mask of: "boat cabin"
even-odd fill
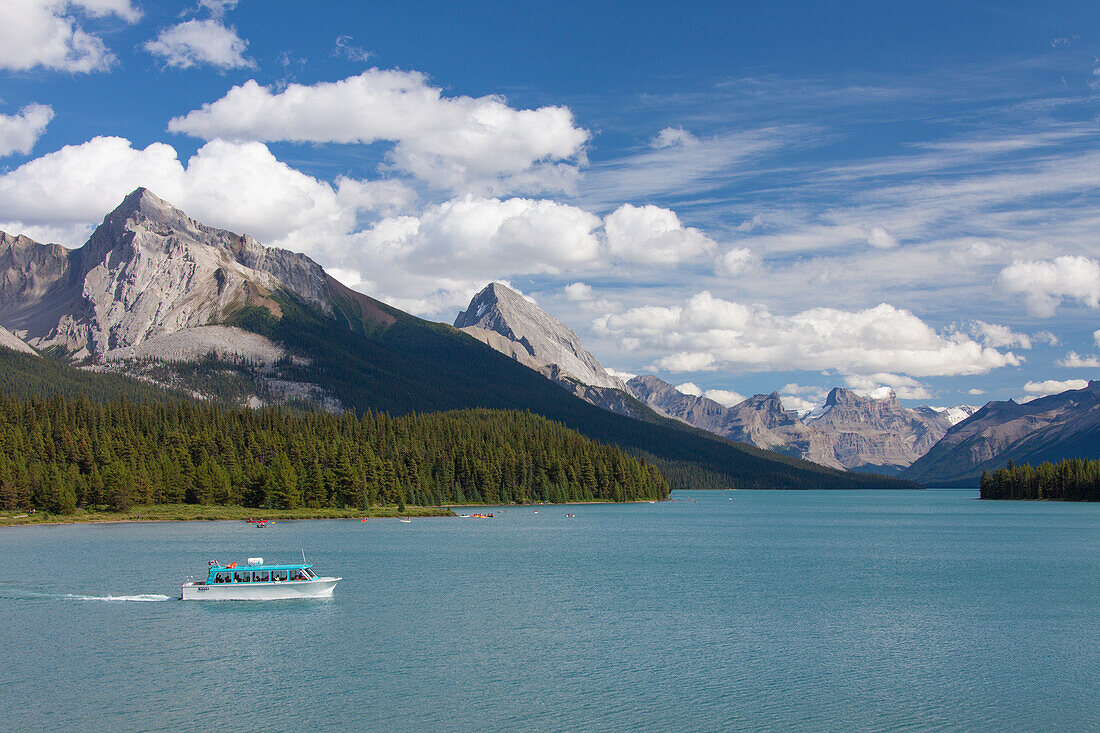
[[[312,564],[274,565],[265,565],[262,558],[249,558],[248,565],[240,568],[236,563],[223,566],[211,560],[206,585],[225,584],[261,583],[300,582],[313,580],[318,577],[312,570]]]

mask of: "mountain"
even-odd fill
[[[474,296],[468,307],[457,316],[454,326],[501,353],[538,372],[580,399],[609,411],[641,419],[648,419],[647,411],[631,396],[622,380],[609,374],[599,362],[583,345],[576,333],[531,301],[500,283],[491,283]]]
[[[950,426],[946,417],[932,410],[910,409],[902,406],[892,391],[884,398],[862,396],[844,388],[834,388],[829,394],[824,404],[806,417],[806,424],[830,436],[834,456],[839,463],[849,468],[895,473],[909,466],[932,447],[944,434]]]
[[[836,468],[895,473],[909,465],[934,445],[950,426],[947,416],[931,408],[908,409],[902,406],[893,393],[884,398],[863,397],[843,388],[833,388],[824,403],[802,419],[783,407],[778,394],[757,395],[728,408],[704,397],[684,394],[652,375],[630,379],[627,386],[638,399],[663,414],[726,437]]]
[[[784,409],[777,393],[754,396],[732,407],[727,407],[705,397],[681,393],[672,385],[652,375],[636,376],[627,382],[627,387],[636,398],[661,414],[738,442],[749,443],[758,447],[798,457],[841,470],[846,468],[831,455],[826,439],[820,432],[803,424],[794,412]]]
[[[1044,461],[1056,461],[1066,458],[1100,458],[1100,381],[1090,381],[1085,388],[1052,395],[1021,404],[1011,400],[991,402],[968,418],[952,427],[936,445],[904,472],[902,476],[934,486],[977,486],[982,472],[1004,467],[1009,460],[1036,465]]]
[[[0,327],[0,346],[19,352],[36,356],[37,352],[25,342],[10,331],[4,328]]]
[[[277,288],[286,288],[319,309],[331,312],[328,278],[322,269],[305,256],[262,246],[251,238],[201,225],[145,189],[138,188],[110,213],[83,247],[71,251],[57,245],[42,245],[23,237],[0,237],[0,321],[35,348],[61,348],[79,358],[139,344],[154,337],[212,323],[245,305],[260,305],[276,311],[278,307],[268,296]]]
[[[243,333],[286,354],[267,364],[264,360],[183,362],[169,366],[182,378],[204,374],[220,396],[252,385],[262,397],[287,384],[300,386],[289,394],[314,405],[322,393],[341,408],[398,415],[470,408],[530,411],[656,464],[675,486],[698,488],[772,488],[913,487],[909,483],[883,477],[853,475],[725,440],[653,415],[647,422],[604,411],[573,396],[536,372],[449,325],[424,321],[342,286],[306,256],[264,247],[250,238],[204,226],[143,189],[138,189],[105,219],[84,247],[72,250],[5,235],[0,252],[0,324],[36,347],[100,368],[134,369],[135,360],[109,361],[110,352],[160,342],[166,351],[189,357],[197,352],[163,341],[178,333],[204,346],[214,334],[235,344]],[[191,386],[161,376],[165,367],[149,378],[200,392]],[[531,355],[546,353],[527,335]],[[572,352],[583,367],[583,353]]]

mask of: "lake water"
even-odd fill
[[[676,492],[672,503],[496,509],[496,518],[284,522],[259,531],[242,522],[127,524],[0,529],[0,729],[205,730],[564,731],[866,730],[1055,731],[1100,729],[1100,504],[979,502],[974,491],[876,492]],[[293,563],[303,547],[320,572],[344,576],[332,600],[255,603],[184,603],[175,599],[187,574],[205,574],[207,559],[242,562],[248,555]]]

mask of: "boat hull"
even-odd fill
[[[246,601],[279,600],[332,597],[335,585],[342,578],[323,577],[308,581],[295,581],[213,584],[185,583],[182,587],[180,600],[219,601],[245,600]]]

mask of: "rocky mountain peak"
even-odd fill
[[[283,287],[325,312],[331,312],[327,274],[307,256],[262,246],[250,237],[203,225],[145,188],[137,188],[104,218],[83,247],[73,250],[16,239],[0,250],[0,322],[37,348],[58,344],[78,357],[136,345],[153,337],[218,322],[245,305],[260,305],[279,315],[279,306],[269,295]]]
[[[541,308],[501,283],[492,282],[474,296],[466,310],[459,313],[453,325],[487,342],[482,336],[483,332],[493,332],[520,346],[534,362],[540,365],[556,365],[564,375],[587,385],[626,390],[623,382],[607,373],[598,361],[583,345],[576,333]]]

